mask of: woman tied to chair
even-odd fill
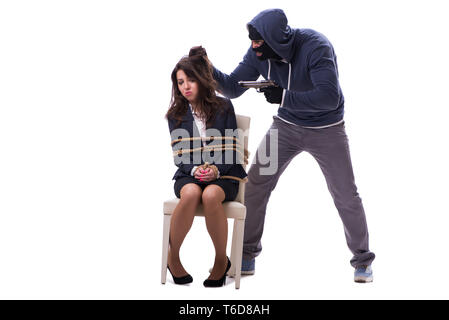
[[[235,199],[238,193],[239,184],[247,175],[241,164],[242,155],[239,148],[239,140],[235,137],[226,136],[225,129],[229,134],[229,129],[237,129],[236,119],[233,106],[230,100],[217,96],[216,91],[216,84],[212,74],[213,68],[203,47],[193,47],[190,51],[188,56],[183,57],[176,65],[171,75],[172,83],[172,97],[170,107],[166,115],[168,122],[172,140],[172,147],[176,164],[178,168],[173,178],[175,182],[174,186],[175,194],[180,200],[172,215],[170,227],[168,263],[168,267],[176,284],[183,284],[193,282],[192,278],[184,268],[180,259],[180,248],[193,223],[195,213],[199,203],[203,205],[207,230],[212,240],[215,250],[215,261],[209,277],[203,282],[206,287],[221,286],[225,284],[226,274],[230,267],[230,262],[226,254],[226,250],[228,230],[227,221],[222,204],[225,201],[231,201]],[[205,136],[211,129],[221,133],[220,137]],[[189,133],[189,138],[176,134],[177,128]],[[209,162],[204,159],[207,154],[214,157]],[[218,154],[221,161],[215,161]],[[229,152],[233,153],[230,158]]]

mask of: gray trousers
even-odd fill
[[[318,163],[325,177],[327,185],[343,223],[347,244],[353,255],[354,255],[350,262],[352,266],[370,265],[376,256],[369,249],[369,240],[368,231],[364,209],[355,184],[348,143],[344,123],[332,127],[321,129],[309,129],[289,124],[275,117],[274,121],[258,149],[248,173],[248,180],[245,193],[245,204],[247,208],[247,214],[245,226],[244,239],[243,259],[249,260],[259,255],[262,249],[261,243],[267,204],[271,194],[277,183],[279,178],[293,158],[303,151],[310,153]],[[270,165],[265,161],[267,157],[273,157],[277,151],[277,163],[276,170],[267,169]],[[277,144],[274,136],[270,134],[271,130],[277,130]],[[277,150],[272,150],[276,145]]]

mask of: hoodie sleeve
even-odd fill
[[[260,74],[256,68],[251,64],[249,56],[251,52],[249,49],[243,59],[235,69],[230,75],[223,73],[219,70],[214,67],[213,75],[219,86],[218,90],[225,96],[230,99],[236,98],[243,94],[248,88],[243,88],[238,85],[238,81],[252,81],[257,80]]]
[[[308,64],[309,73],[314,89],[307,91],[299,91],[285,90],[282,107],[291,107],[306,112],[320,112],[332,110],[338,108],[340,97],[340,93],[338,79],[338,73],[332,48],[328,46],[321,46],[312,51]]]

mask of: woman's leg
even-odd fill
[[[226,270],[227,264],[226,248],[227,242],[228,226],[227,221],[222,204],[225,198],[225,193],[221,187],[212,184],[205,188],[202,195],[202,201],[204,209],[207,229],[214,245],[216,253],[214,265],[211,273],[208,279],[217,280],[221,278]]]
[[[202,190],[199,186],[193,183],[188,183],[181,188],[180,195],[180,200],[172,215],[170,227],[170,248],[168,258],[168,264],[173,275],[180,277],[187,275],[187,273],[181,263],[179,254],[180,248],[186,236],[192,225],[194,219],[194,215],[201,198]]]

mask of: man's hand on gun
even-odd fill
[[[267,101],[274,104],[280,104],[282,100],[283,88],[279,87],[274,81],[270,80],[264,80],[260,81],[239,81],[238,84],[243,87],[248,88],[256,88],[258,92],[263,92]]]
[[[260,91],[264,93],[266,99],[269,103],[276,104],[280,104],[282,100],[283,90],[283,88],[277,86],[275,87],[267,87],[260,90]]]

